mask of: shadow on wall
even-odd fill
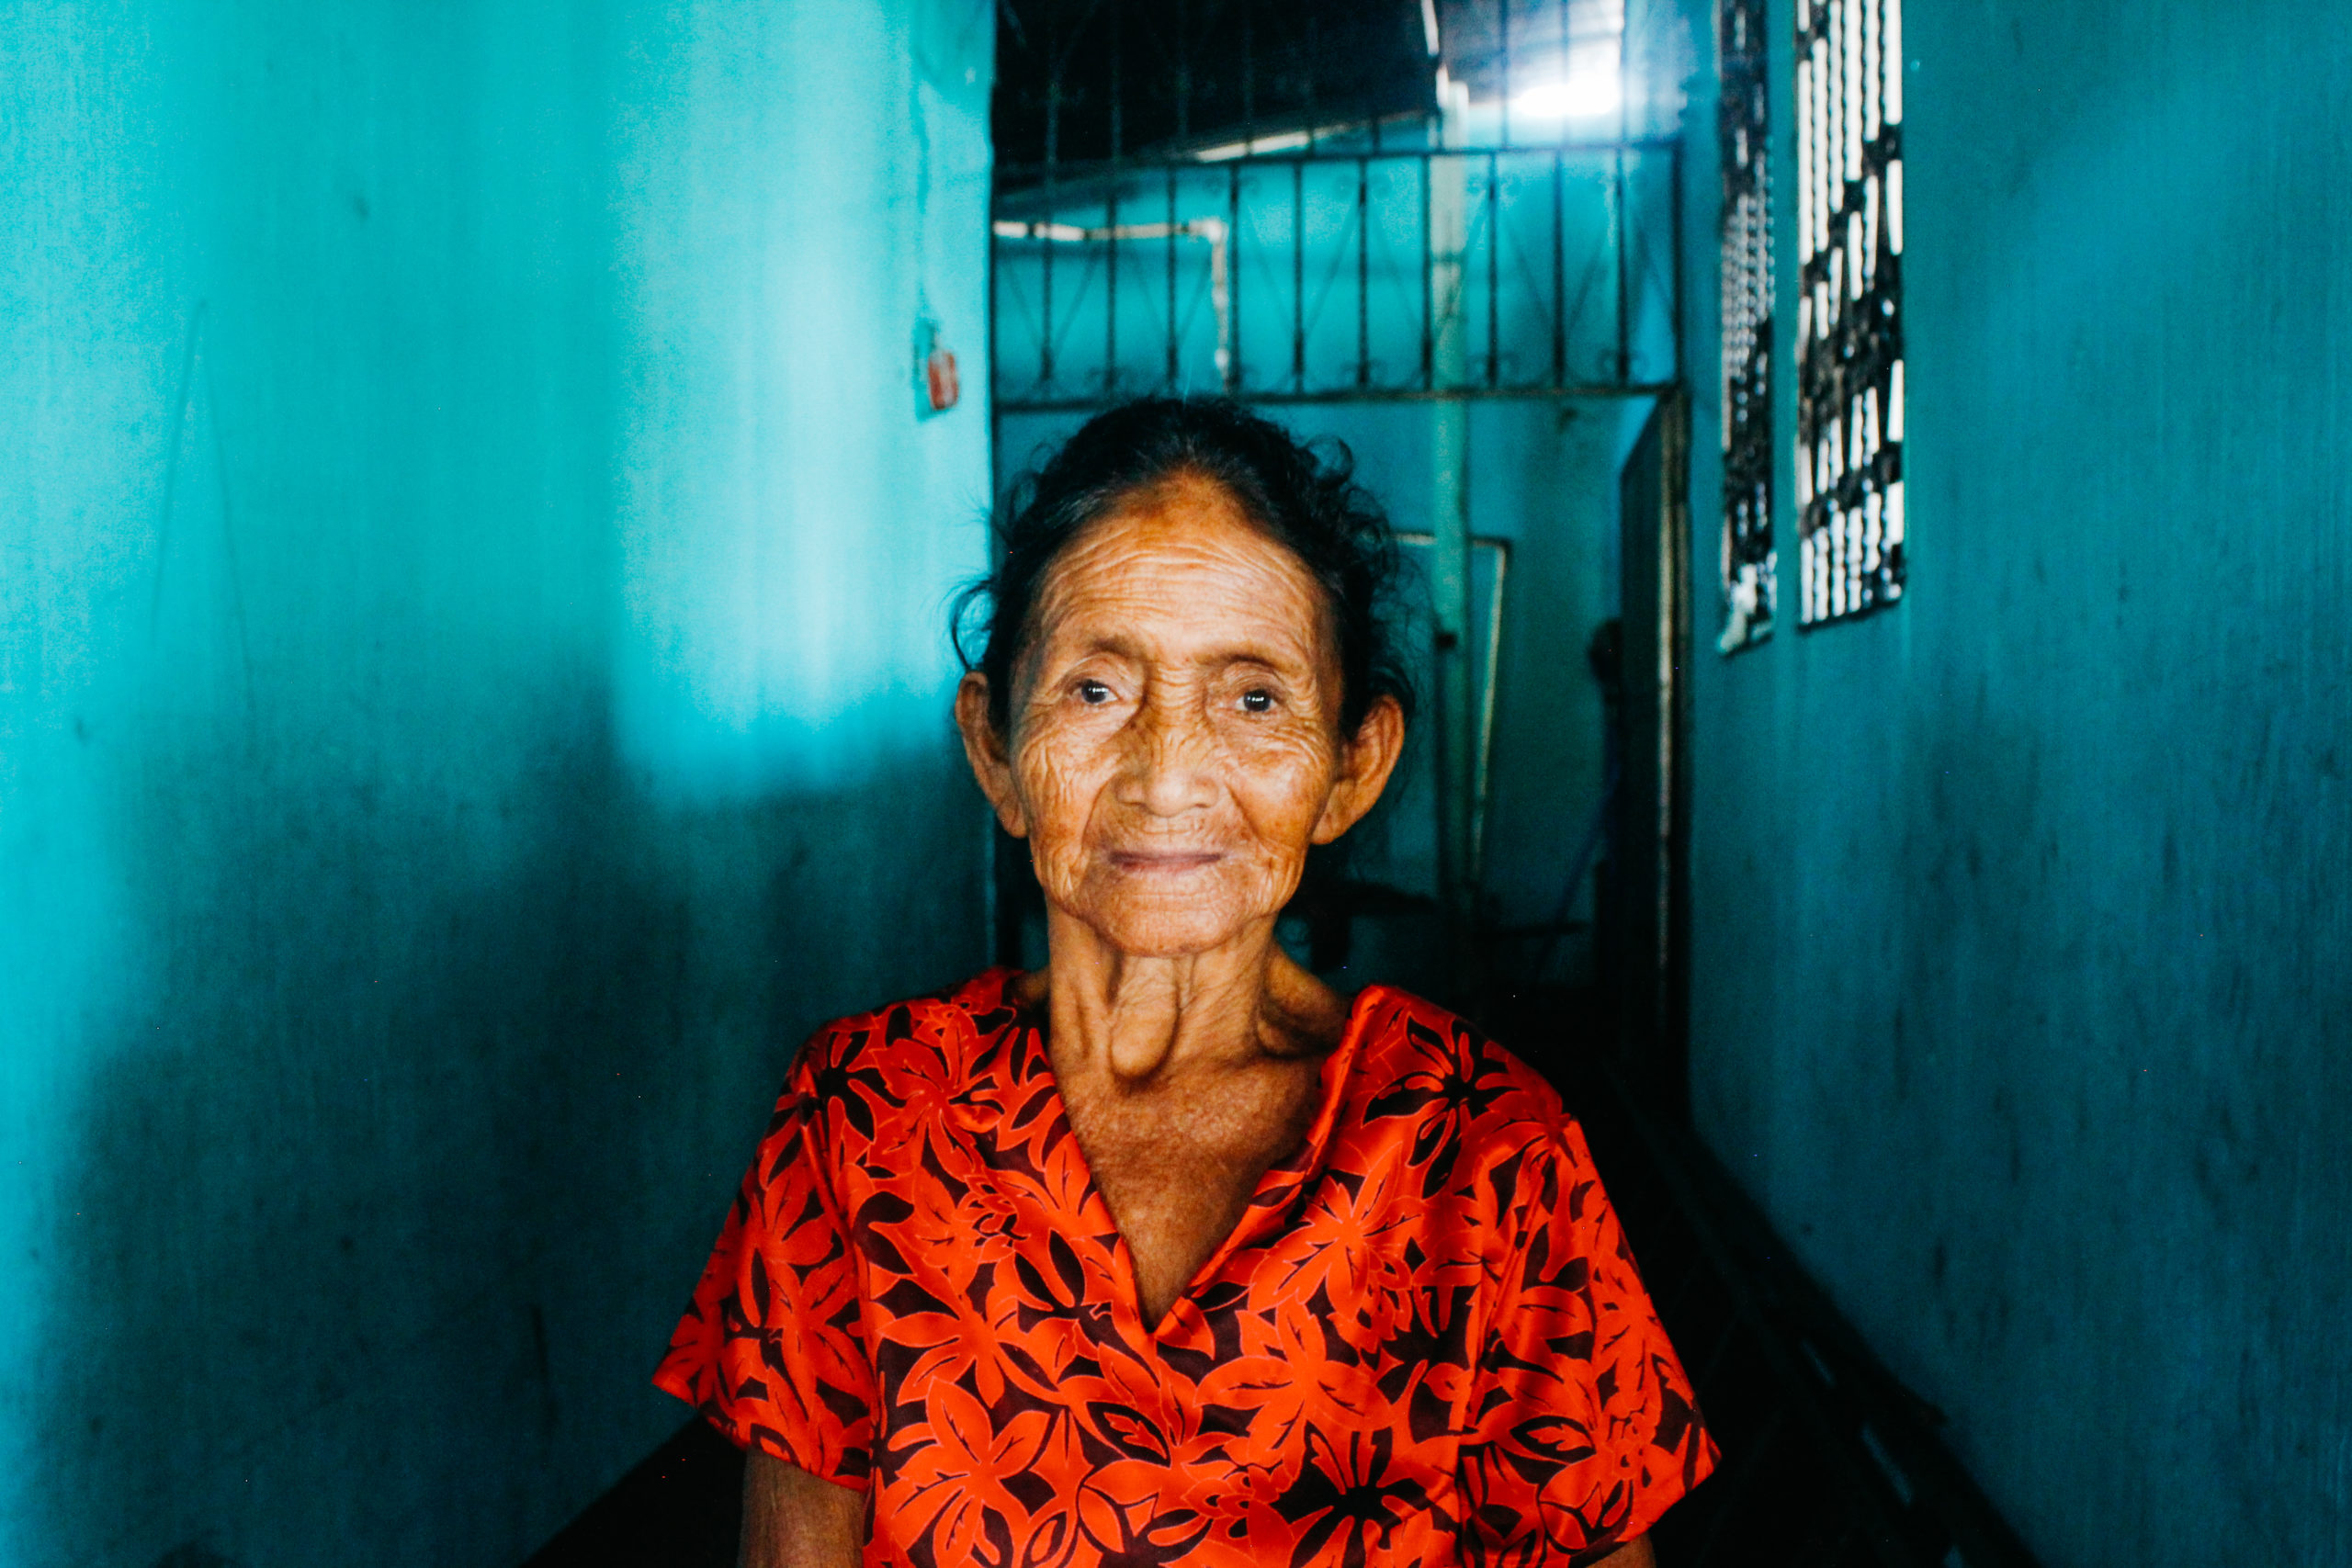
[[[402,789],[383,767],[345,773],[153,747],[122,782],[129,915],[163,955],[151,1009],[97,1045],[71,1122],[64,1227],[54,1235],[36,1445],[51,1480],[31,1493],[20,1539],[63,1560],[195,1564],[374,1557],[393,1540],[410,1561],[452,1555],[427,1544],[467,1521],[466,1559],[517,1561],[607,1481],[616,1431],[650,1449],[680,1413],[626,1369],[651,1369],[740,1174],[709,1160],[752,1147],[787,1056],[815,1018],[909,983],[908,967],[964,945],[978,966],[976,823],[937,806],[961,787],[944,751],[899,765],[886,784],[682,809],[662,804],[616,760],[603,693],[586,682],[526,705],[542,728],[494,799]],[[885,863],[946,869],[869,880]],[[884,946],[897,931],[923,932],[910,953]],[[508,1540],[481,1541],[481,1522],[500,1521]]]
[[[909,329],[926,318],[966,352],[984,341],[991,10],[980,0],[472,6],[121,6],[70,0],[10,16],[0,180],[25,217],[0,231],[0,1562],[29,1568],[358,1562],[485,1568],[518,1561],[675,1428],[682,1412],[645,1382],[697,1275],[799,1034],[823,1017],[962,977],[983,962],[983,821],[949,727],[940,600],[985,561],[986,425],[978,403],[921,418]]]

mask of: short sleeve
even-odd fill
[[[1713,1468],[1717,1451],[1700,1423],[1689,1382],[1659,1323],[1575,1122],[1564,1120],[1555,1134],[1530,1150],[1521,1177],[1518,1234],[1482,1344],[1461,1459],[1464,1562],[1581,1564],[1597,1561],[1639,1536]]]
[[[826,1043],[822,1034],[802,1052],[693,1298],[653,1381],[657,1386],[688,1402],[740,1446],[756,1446],[816,1475],[862,1489],[871,1475],[876,1382],[863,1327],[861,1278],[826,1159],[824,1124],[810,1061]]]

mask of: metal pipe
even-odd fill
[[[1106,399],[1115,398],[1118,378],[1117,338],[1118,250],[1120,232],[1118,221],[1118,190],[1115,182],[1109,194],[1106,208],[1105,304],[1105,338],[1102,376],[1103,392]]]
[[[1496,563],[1488,596],[1487,623],[1487,630],[1476,739],[1472,841],[1474,868],[1482,863],[1485,818],[1490,790],[1491,756],[1498,686],[1499,646],[1511,552],[1510,541],[1500,536],[1473,536],[1468,542],[1472,552],[1490,552]],[[1409,547],[1435,547],[1436,536],[1428,533],[1400,532],[1396,536],[1398,544]]]
[[[1238,383],[1238,347],[1231,305],[1230,278],[1232,272],[1229,232],[1214,218],[1195,220],[1205,231],[1207,225],[1218,224],[1211,242],[1210,263],[1211,302],[1217,335],[1214,363],[1222,383],[1230,389]]]
[[[1123,6],[1114,3],[1110,7],[1110,152],[1113,174],[1106,197],[1106,215],[1109,236],[1105,255],[1105,335],[1102,372],[1103,395],[1107,400],[1117,397],[1119,368],[1117,346],[1118,256],[1120,182],[1117,173],[1123,155]]]
[[[1614,154],[1617,238],[1616,254],[1618,339],[1617,378],[1622,384],[1631,379],[1629,271],[1628,262],[1631,239],[1631,223],[1625,191],[1625,155],[1622,148]],[[1624,86],[1627,81],[1628,33],[1622,24],[1618,38],[1618,116],[1621,144],[1627,137],[1629,109]]]
[[[1396,388],[1374,387],[1361,391],[1349,388],[1297,393],[1270,390],[1251,390],[1241,400],[1252,405],[1283,406],[1385,403],[1441,404],[1524,400],[1529,401],[1614,400],[1659,398],[1676,389],[1676,382],[1600,382],[1563,386],[1503,386],[1490,389],[1477,384],[1449,389]],[[1004,400],[1003,412],[1024,413],[1078,412],[1101,407],[1099,399],[1073,398]]]
[[[1179,378],[1179,355],[1177,310],[1177,219],[1176,175],[1172,166],[1166,173],[1166,284],[1167,315],[1164,389],[1174,391]]]
[[[1564,244],[1565,165],[1563,154],[1555,149],[1553,155],[1552,209],[1552,286],[1553,306],[1552,379],[1555,387],[1566,382],[1567,323],[1566,310]]]
[[[1050,386],[1055,379],[1053,305],[1054,252],[1049,245],[1042,258],[1041,296],[1041,312],[1038,386]],[[1053,229],[1054,200],[1052,187],[1048,185],[1046,229]]]
[[[1222,242],[1227,229],[1223,219],[1203,218],[1169,224],[1160,222],[1119,224],[1115,230],[1106,226],[1093,226],[1000,219],[992,222],[991,231],[996,239],[1028,240],[1051,243],[1102,243],[1116,238],[1122,240],[1156,239],[1168,237],[1171,229],[1176,238],[1195,238]]]
[[[1624,158],[1622,152],[1616,155],[1614,168],[1614,206],[1617,339],[1616,377],[1621,383],[1630,380],[1630,315],[1628,253],[1630,244],[1630,215],[1627,209]]]
[[[1498,155],[1491,151],[1487,154],[1486,232],[1487,269],[1487,304],[1488,349],[1487,358],[1487,380],[1489,387],[1499,383],[1499,287],[1498,278],[1499,256],[1502,246],[1499,222]]]
[[[1238,249],[1241,234],[1239,220],[1239,170],[1238,165],[1228,167],[1228,244],[1232,247],[1227,256],[1225,286],[1231,315],[1231,330],[1221,368],[1226,393],[1230,396],[1238,392],[1243,373],[1238,314],[1240,272]]]
[[[1247,163],[1262,166],[1297,162],[1310,164],[1351,164],[1361,157],[1373,156],[1388,160],[1427,160],[1433,157],[1474,157],[1511,149],[1465,143],[1458,148],[1392,149],[1378,153],[1284,151],[1229,158],[1170,160],[1182,167],[1217,167]],[[1563,152],[1602,154],[1623,152],[1636,154],[1666,151],[1676,145],[1677,139],[1670,136],[1613,138],[1557,143]],[[1053,166],[1060,183],[1067,185],[1111,173],[1109,159],[1063,162]],[[1001,184],[1017,184],[1022,178],[1044,176],[1044,164],[1000,164],[997,175]],[[1139,165],[1131,159],[1121,166],[1130,170]]]
[[[1422,222],[1420,226],[1423,252],[1420,277],[1422,291],[1420,360],[1422,388],[1426,391],[1434,390],[1434,306],[1433,285],[1435,268],[1433,231],[1433,206],[1431,164],[1426,157],[1419,162]]]
[[[1057,62],[1048,80],[1047,93],[1045,173],[1046,220],[1050,226],[1055,215],[1058,136],[1062,83],[1060,62]],[[1050,386],[1054,380],[1053,253],[1049,248],[1042,258],[1041,318],[1038,386]]]
[[[1669,194],[1673,265],[1672,308],[1673,378],[1679,382],[1686,373],[1685,348],[1685,266],[1682,203],[1682,153],[1679,141],[1669,152]]]
[[[1497,0],[1500,74],[1498,141],[1507,148],[1511,142],[1510,123],[1512,64],[1510,0]]]
[[[1368,188],[1368,160],[1360,158],[1358,164],[1356,218],[1358,239],[1358,353],[1356,369],[1356,384],[1359,389],[1369,387],[1369,310],[1368,248],[1369,228]]]
[[[1294,296],[1294,321],[1292,376],[1295,391],[1304,391],[1306,381],[1306,341],[1304,269],[1304,164],[1293,164]]]
[[[1470,832],[1470,875],[1474,886],[1483,881],[1483,843],[1491,791],[1491,759],[1498,689],[1499,649],[1503,628],[1507,580],[1512,554],[1508,540],[1473,541],[1474,546],[1486,544],[1495,550],[1494,577],[1489,597],[1483,689],[1480,698]]]
[[[1431,419],[1432,542],[1430,578],[1437,656],[1438,799],[1438,858],[1441,897],[1457,973],[1470,959],[1470,930],[1476,904],[1470,837],[1471,807],[1475,793],[1475,696],[1471,653],[1468,403],[1457,397],[1438,401]],[[1430,159],[1430,293],[1436,303],[1432,373],[1436,386],[1461,389],[1468,379],[1465,310],[1466,157]],[[1442,118],[1443,143],[1451,151],[1463,130],[1462,97],[1456,94]]]

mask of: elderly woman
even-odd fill
[[[1006,535],[980,657],[960,686],[955,712],[977,780],[1007,832],[1026,840],[1047,904],[1049,964],[827,1024],[804,1048],[658,1380],[749,1450],[742,1560],[752,1568],[905,1562],[933,1568],[1129,1564],[1646,1563],[1648,1526],[1712,1467],[1714,1456],[1574,1123],[1542,1079],[1457,1017],[1382,986],[1344,999],[1285,956],[1273,933],[1311,846],[1337,840],[1374,805],[1400,754],[1407,698],[1380,611],[1395,573],[1395,544],[1369,497],[1274,426],[1224,402],[1152,400],[1095,418],[1045,468]]]

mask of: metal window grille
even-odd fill
[[[1795,473],[1801,520],[1801,625],[1810,626],[1869,613],[1898,601],[1905,587],[1905,519],[1902,453],[1905,389],[1900,295],[1904,188],[1899,132],[1904,105],[1900,0],[1796,0],[1796,118],[1798,130],[1800,299],[1797,329],[1799,390]]]
[[[1624,0],[1010,0],[1001,7],[992,341],[997,412],[1076,412],[1148,393],[1217,389],[1255,403],[1662,394],[1680,379],[1679,140],[1624,133]]]
[[[1772,214],[1767,51],[1768,0],[1722,0],[1717,16],[1721,88],[1718,120],[1722,176],[1721,237],[1722,419],[1724,488],[1721,567],[1724,622],[1718,647],[1727,654],[1769,637],[1776,610],[1777,568],[1772,523]]]
[[[1376,146],[1367,127],[1324,131],[1317,147],[1206,161],[1170,158],[1057,167],[1053,183],[1000,184],[995,205],[996,394],[999,412],[1082,411],[1136,395],[1211,389],[1264,404],[1504,397],[1659,396],[1674,383],[1679,310],[1672,280],[1679,142],[1668,139],[1464,149]]]
[[[1487,556],[1468,532],[1467,403],[1474,399],[1677,399],[1683,381],[1680,140],[1630,133],[1624,0],[1001,0],[991,224],[991,415],[1077,414],[1144,393],[1220,392],[1255,405],[1430,402],[1435,532],[1431,558],[1437,889],[1449,921],[1473,930],[1485,794],[1479,671],[1474,587]],[[1034,884],[1016,854],[1000,859],[999,948],[1016,963]]]

